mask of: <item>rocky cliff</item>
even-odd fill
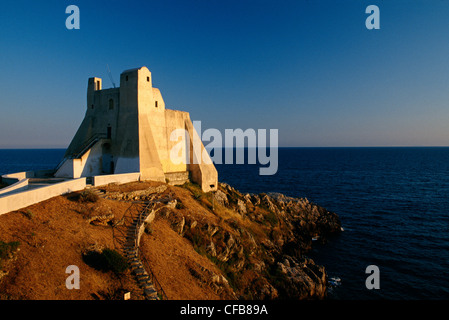
[[[312,259],[306,257],[314,241],[325,243],[330,235],[340,232],[341,228],[339,216],[303,198],[294,198],[279,194],[243,194],[229,185],[221,182],[217,192],[204,194],[195,184],[185,184],[183,187],[191,199],[186,198],[186,194],[174,193],[176,204],[160,212],[160,219],[166,220],[177,234],[189,240],[195,251],[211,260],[222,272],[222,277],[216,277],[215,281],[209,281],[222,296],[244,299],[321,299],[326,296],[328,283],[325,268],[314,263]],[[192,205],[191,200],[202,206],[201,213]],[[145,191],[142,198],[135,197],[136,200],[145,200]],[[120,194],[124,199],[129,198],[129,194]],[[111,196],[116,197],[116,192]]]

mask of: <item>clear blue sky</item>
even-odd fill
[[[279,146],[436,146],[449,145],[449,1],[366,1],[362,0],[332,1],[305,0],[287,1],[240,0],[170,1],[3,1],[0,10],[0,148],[22,148],[67,147],[83,118],[86,106],[87,78],[94,76],[103,77],[103,88],[112,87],[107,71],[107,63],[117,84],[122,70],[146,65],[152,73],[154,85],[160,89],[168,108],[189,111],[193,120],[202,120],[202,128],[235,129],[279,129]],[[80,30],[67,30],[65,8],[72,3],[80,8]],[[380,30],[367,30],[365,8],[373,3],[380,8]]]

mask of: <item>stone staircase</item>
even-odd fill
[[[147,299],[152,300],[159,300],[158,293],[152,281],[150,276],[147,272],[139,254],[138,242],[139,230],[142,226],[146,217],[146,215],[139,217],[132,222],[128,229],[126,240],[125,244],[123,248],[123,254],[128,260],[131,270],[136,277],[139,284],[144,290],[145,295]]]
[[[97,196],[101,198],[105,198],[106,194],[105,192],[101,190],[91,186],[87,186],[86,189],[87,190],[92,193],[97,195]]]
[[[148,263],[143,255],[141,255],[139,250],[140,236],[144,233],[145,223],[151,214],[154,217],[156,203],[133,202],[123,218],[123,223],[118,226],[114,232],[114,239],[119,245],[115,248],[119,247],[123,255],[127,258],[131,271],[135,276],[139,285],[144,291],[145,297],[150,300],[168,299],[158,281],[151,272]]]

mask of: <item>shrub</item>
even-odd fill
[[[203,195],[202,189],[201,188],[198,184],[190,182],[186,182],[186,183],[182,185],[182,187],[190,191],[192,195],[192,196],[195,200],[199,200]]]
[[[125,271],[128,267],[128,264],[126,260],[121,254],[114,250],[106,248],[102,253],[106,260],[110,270],[111,270],[115,273],[121,273]]]
[[[27,210],[24,212],[23,213],[27,218],[32,219],[34,214],[33,213],[29,208],[28,210]]]
[[[4,242],[0,240],[0,270],[2,266],[1,264],[2,260],[10,258],[13,252],[15,252],[20,244],[21,243],[17,241],[9,242]]]
[[[79,196],[79,201],[82,202],[94,202],[98,201],[99,197],[98,195],[90,190],[85,190],[81,192]]]
[[[95,251],[89,251],[84,254],[83,255],[83,259],[86,264],[95,269],[102,271],[107,271],[107,262],[105,258],[103,256],[101,252]]]
[[[89,251],[83,254],[83,259],[85,263],[94,268],[98,270],[106,272],[108,271],[112,271],[117,274],[124,272],[128,268],[128,264],[125,258],[116,251],[111,249],[106,248],[102,252],[96,251]]]
[[[13,252],[17,249],[20,244],[21,243],[17,241],[9,242],[4,242],[0,240],[0,259],[2,259],[6,258]]]

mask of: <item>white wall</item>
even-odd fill
[[[55,174],[55,177],[78,178],[82,176],[86,177],[87,176],[98,175],[102,173],[102,141],[104,140],[100,140],[91,147],[81,158],[73,159],[67,159],[58,170]]]
[[[34,171],[27,171],[23,172],[20,172],[2,175],[2,182],[3,182],[9,185],[13,184],[21,180],[28,178],[32,178],[35,176]]]
[[[0,215],[6,213],[20,209],[31,205],[51,198],[60,195],[76,191],[83,190],[86,186],[86,178],[81,178],[58,183],[43,187],[25,191],[2,196],[0,194]]]
[[[138,172],[136,173],[114,174],[110,175],[106,175],[94,176],[92,179],[92,183],[95,187],[96,186],[106,185],[110,183],[117,183],[121,184],[131,182],[139,181],[140,177],[140,173]]]
[[[28,188],[28,185],[29,179],[24,179],[20,180],[17,182],[4,188],[1,188],[0,191],[0,196],[13,191],[18,192],[16,191],[24,190]]]

